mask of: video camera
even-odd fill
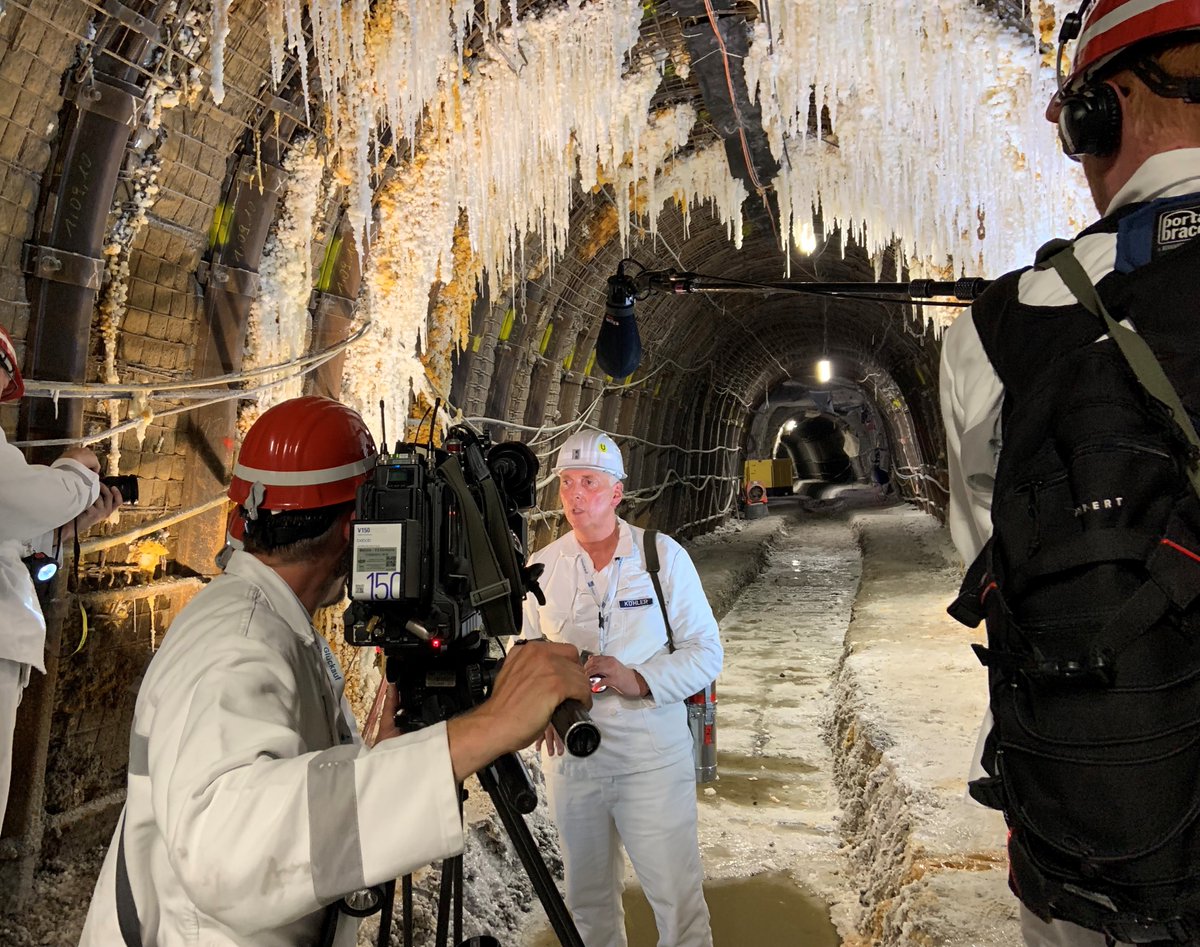
[[[415,728],[437,723],[484,700],[504,658],[492,652],[492,639],[519,634],[522,622],[522,603],[528,591],[545,602],[536,580],[542,567],[529,568],[524,560],[528,534],[521,511],[535,505],[538,459],[526,445],[513,441],[492,445],[488,437],[461,425],[449,429],[442,448],[410,443],[397,444],[394,453],[382,455],[368,480],[358,490],[351,551],[350,599],[344,622],[347,643],[382,648],[387,658],[387,677],[400,689],[400,725]],[[554,722],[572,754],[587,755],[599,745],[599,734],[578,702],[568,700],[556,711]]]
[[[382,647],[389,655],[417,651],[441,652],[468,642],[482,634],[492,637],[517,634],[521,620],[521,603],[528,590],[540,595],[535,578],[524,568],[525,523],[520,511],[534,505],[538,461],[526,445],[514,441],[491,446],[488,438],[459,425],[449,430],[442,449],[410,443],[397,444],[394,454],[384,454],[358,493],[353,536],[350,587],[351,604],[346,615],[346,637],[352,645]]]
[[[494,640],[521,631],[523,598],[530,591],[545,602],[536,580],[542,569],[526,565],[527,530],[521,511],[535,505],[538,461],[528,446],[515,441],[492,445],[489,438],[462,425],[449,428],[442,447],[399,442],[391,454],[384,452],[357,494],[349,570],[351,603],[344,616],[345,638],[351,645],[380,647],[386,656],[386,678],[397,685],[399,700],[397,723],[403,731],[440,723],[486,699],[505,656]],[[477,772],[563,944],[584,946],[521,815],[534,811],[538,797],[521,757],[508,752]],[[571,754],[585,757],[598,747],[601,735],[579,702],[569,699],[560,704],[551,719]],[[390,943],[390,895],[379,893],[376,900],[383,910],[377,943]],[[462,875],[460,855],[457,870],[443,862],[443,878],[456,876],[455,912],[461,915]],[[449,917],[451,888],[442,883],[438,918]],[[410,941],[411,911],[405,908],[406,943]],[[440,920],[438,944],[446,942]]]

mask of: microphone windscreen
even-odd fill
[[[640,364],[642,348],[632,302],[627,306],[608,306],[599,331],[596,344],[596,361],[604,372],[614,378],[624,378],[632,374]]]

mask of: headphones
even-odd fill
[[[1068,157],[1078,161],[1083,155],[1102,157],[1116,152],[1121,140],[1122,116],[1120,100],[1116,87],[1109,81],[1086,83],[1076,92],[1067,93],[1062,69],[1065,47],[1068,42],[1078,39],[1082,31],[1083,18],[1096,0],[1083,0],[1078,11],[1065,16],[1059,35],[1056,68],[1059,88],[1058,97],[1061,107],[1058,125],[1063,148]],[[1169,75],[1153,58],[1137,56],[1128,65],[1134,74],[1157,96],[1182,100],[1189,104],[1200,104],[1200,77],[1184,77]]]
[[[1108,82],[1085,86],[1076,92],[1066,94],[1062,70],[1062,64],[1066,43],[1078,39],[1081,32],[1083,16],[1094,0],[1083,0],[1079,10],[1065,16],[1059,35],[1056,68],[1061,106],[1058,121],[1059,134],[1064,153],[1075,161],[1086,155],[1103,157],[1116,151],[1120,144],[1122,123],[1120,100],[1115,88]]]

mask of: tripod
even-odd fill
[[[537,797],[523,763],[516,754],[506,754],[476,774],[492,802],[560,942],[563,947],[585,947],[523,817],[536,809]],[[463,855],[443,860],[438,905],[436,947],[462,944]],[[378,909],[382,911],[378,941],[379,947],[387,947],[390,941],[391,918],[395,881],[385,885],[378,900]],[[404,947],[412,947],[412,874],[402,878],[402,935]],[[459,784],[460,810],[467,793]],[[448,941],[452,910],[453,912],[453,941]]]
[[[418,634],[408,632],[385,648],[387,677],[397,685],[400,709],[395,720],[402,731],[411,731],[443,721],[478,704],[490,689],[502,660],[490,656],[490,639],[477,633],[455,643],[454,647],[432,653]],[[476,774],[491,800],[562,946],[585,947],[522,816],[535,811],[538,797],[524,765],[516,754],[507,752]],[[448,947],[450,914],[453,909],[454,945],[461,943],[463,882],[462,855],[443,860],[439,900],[436,947]],[[569,752],[577,756],[589,756],[600,744],[600,733],[578,700],[565,700],[550,718]],[[339,910],[362,917],[382,910],[377,945],[385,947],[389,944],[395,881],[345,897]],[[401,880],[403,947],[412,947],[412,874]],[[337,919],[331,910],[326,917],[327,938],[319,943],[330,945]],[[466,791],[458,784],[460,815]]]

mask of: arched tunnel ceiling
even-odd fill
[[[1029,105],[1053,81],[1037,45],[1072,2],[965,1],[934,11],[885,2],[850,10],[829,0],[714,5],[704,1],[456,3],[452,27],[445,14],[407,23],[401,5],[355,0],[333,7],[304,0],[96,3],[91,0],[10,0],[0,24],[0,77],[9,100],[4,173],[13,208],[5,260],[11,272],[53,249],[106,271],[99,287],[84,286],[73,327],[65,327],[43,292],[51,277],[10,278],[0,315],[23,345],[35,378],[161,384],[267,367],[337,344],[354,325],[372,320],[371,333],[317,373],[316,387],[364,407],[456,390],[457,405],[511,423],[565,422],[554,367],[591,385],[603,376],[591,363],[607,277],[621,259],[743,280],[847,280],[975,272],[1024,220],[1020,190],[1030,179],[1054,186],[1043,161],[1055,152],[1052,130],[1028,120]],[[647,355],[633,380],[679,413],[717,393],[749,416],[781,381],[809,376],[814,358],[826,353],[873,398],[919,414],[933,387],[935,344],[916,315],[899,306],[797,296],[696,295],[648,297],[637,305]],[[141,463],[146,434],[202,457],[146,508],[158,512],[212,501],[228,465],[232,408],[210,408],[167,423],[171,394],[141,413],[92,400],[59,413],[30,409],[26,435],[129,427],[110,463]],[[957,69],[967,90],[992,104],[975,112],[947,97],[937,129],[920,128],[932,107],[912,77],[927,65],[926,83]],[[68,137],[83,115],[113,120],[110,189],[87,176],[89,139]],[[92,246],[62,246],[46,226],[75,203],[92,207]],[[368,24],[360,58],[338,51],[328,29],[332,9]],[[995,151],[1016,184],[980,193],[972,168]],[[905,204],[926,181],[934,148],[964,179]],[[547,69],[563,63],[592,63],[598,71],[546,82]],[[378,80],[374,100],[337,84],[334,75]],[[551,129],[570,160],[543,147],[541,170],[529,148]],[[806,256],[786,234],[788,226],[822,241]],[[301,389],[295,379],[255,397],[261,404]],[[376,229],[361,258],[355,238],[373,215]],[[577,149],[596,139],[597,174]],[[505,95],[526,105],[524,116],[503,111]],[[518,377],[543,363],[541,388]],[[872,56],[866,41],[888,43],[889,57]],[[354,169],[367,155],[374,163],[369,181]]]
[[[719,378],[723,386],[736,390],[748,408],[760,403],[769,389],[789,377],[811,382],[816,361],[823,353],[832,356],[842,374],[856,381],[875,371],[911,385],[914,365],[929,342],[919,316],[903,305],[803,294],[771,293],[673,294],[654,292],[635,306],[645,353],[635,380],[669,367],[690,369],[698,377]],[[693,213],[686,229],[681,213],[669,212],[660,218],[658,239],[637,239],[626,252],[613,240],[586,264],[571,260],[561,266],[546,287],[539,319],[562,319],[586,334],[585,355],[594,343],[608,279],[625,253],[649,269],[670,268],[753,282],[775,282],[787,262],[770,233],[750,228],[739,250],[726,238],[725,226],[702,209]],[[873,280],[874,272],[864,250],[834,233],[810,256],[793,253],[792,270],[796,277],[840,282]],[[888,258],[884,279],[896,279],[894,259]],[[918,384],[932,385],[932,378],[926,365]]]

